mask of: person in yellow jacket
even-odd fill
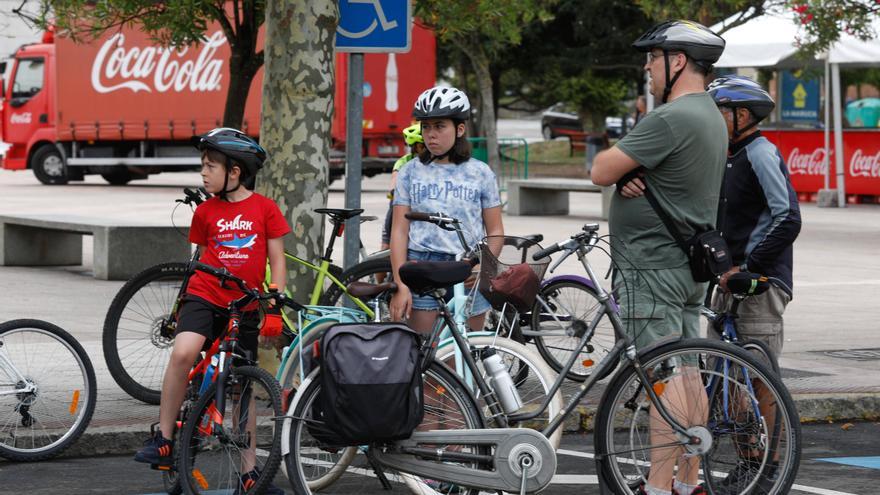
[[[390,236],[392,220],[392,208],[391,203],[396,185],[398,174],[401,168],[414,159],[425,149],[424,141],[421,134],[421,127],[418,122],[402,130],[402,132],[406,143],[409,147],[410,152],[398,159],[394,164],[391,179],[391,187],[388,195],[389,203],[389,207],[386,215],[382,232],[381,249],[389,249],[390,243]]]

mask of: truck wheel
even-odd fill
[[[65,163],[58,149],[53,144],[46,144],[37,149],[32,156],[30,165],[37,179],[42,183],[48,185],[62,185],[68,183],[68,177]]]
[[[109,184],[114,185],[124,185],[128,183],[133,178],[131,173],[126,169],[121,168],[100,174]]]

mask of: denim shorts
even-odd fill
[[[468,316],[475,316],[483,314],[487,312],[491,309],[491,305],[478,291],[471,289],[468,300],[465,307],[468,309]],[[408,250],[408,254],[407,259],[414,261],[454,261],[456,256],[444,253]],[[438,310],[440,307],[438,302],[429,296],[419,296],[413,293],[412,298],[412,310]],[[450,287],[447,294],[447,299],[452,296],[452,287]]]

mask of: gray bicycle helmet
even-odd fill
[[[471,108],[468,97],[464,92],[452,87],[444,87],[436,86],[425,91],[417,98],[412,115],[417,120],[421,120],[437,118],[449,118],[455,120],[467,120],[470,116]]]
[[[208,149],[213,149],[223,154],[230,160],[240,165],[242,169],[241,180],[235,188],[227,190],[228,176],[224,178],[224,184],[219,196],[224,199],[227,193],[237,190],[242,184],[246,184],[248,188],[253,188],[257,172],[262,168],[267,156],[266,152],[256,141],[237,129],[229,128],[216,128],[203,135],[194,136],[190,139],[191,143],[201,151]],[[227,161],[226,166],[228,171],[229,165]]]
[[[724,39],[699,23],[685,20],[670,20],[654,26],[635,41],[632,46],[641,52],[649,52],[654,49],[661,49],[664,53],[664,58],[666,70],[666,82],[662,102],[666,102],[672,87],[680,75],[681,71],[671,77],[669,73],[669,52],[682,52],[695,64],[700,67],[707,73],[711,72],[713,64],[719,59],[725,48],[725,43]]]
[[[201,151],[205,149],[215,149],[246,169],[244,171],[247,176],[254,176],[262,167],[266,159],[267,153],[256,141],[239,130],[231,128],[216,128],[203,135],[191,137],[191,143]]]

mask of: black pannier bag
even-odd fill
[[[313,437],[326,444],[339,446],[360,445],[408,438],[423,419],[423,386],[420,367],[420,336],[413,330],[400,323],[355,323],[336,325],[327,330],[320,342],[321,392],[313,407],[312,418],[323,423],[310,425],[309,430]]]

